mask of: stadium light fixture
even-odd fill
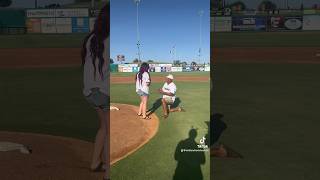
[[[141,46],[140,42],[140,38],[139,25],[139,5],[141,1],[142,0],[134,0],[134,2],[136,5],[136,20],[137,36],[137,50],[138,58],[139,62],[141,59],[140,55],[141,56],[140,44]]]
[[[201,53],[202,49],[202,17],[204,13],[203,9],[202,11],[201,9],[198,13],[199,17],[199,22],[200,20],[199,27],[199,53],[198,51],[199,55],[199,64],[201,63],[201,59],[202,51]]]

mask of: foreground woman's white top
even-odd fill
[[[103,74],[103,78],[99,73],[98,66],[99,61],[97,58],[96,63],[96,80],[94,77],[94,68],[92,63],[92,59],[90,51],[90,43],[92,36],[88,39],[86,46],[87,52],[85,59],[84,70],[84,78],[83,76],[84,81],[84,85],[83,94],[88,97],[91,93],[91,89],[94,88],[99,88],[100,92],[101,92],[109,96],[109,94],[110,94],[108,85],[109,83],[109,50],[109,38],[106,39],[104,43],[104,51],[103,55],[105,62],[102,69]]]

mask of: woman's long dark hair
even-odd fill
[[[145,62],[141,64],[139,71],[136,75],[136,82],[138,77],[140,84],[142,84],[142,77],[144,72],[147,72],[149,76],[150,82],[151,84],[151,79],[148,69],[149,71],[149,64]]]
[[[87,55],[87,50],[86,46],[88,41],[90,37],[92,37],[90,41],[90,54],[92,59],[92,63],[94,67],[94,78],[96,75],[96,59],[100,60],[99,61],[98,66],[98,70],[101,77],[103,77],[103,65],[107,59],[104,59],[103,55],[105,47],[104,46],[104,41],[109,37],[110,31],[110,4],[109,2],[105,5],[104,5],[99,14],[95,22],[93,31],[89,33],[89,35],[85,38],[83,43],[81,55],[82,59],[82,65],[86,64],[85,63],[85,59]]]

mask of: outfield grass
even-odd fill
[[[236,47],[320,47],[320,31],[306,31],[304,32],[239,32],[215,33],[211,32],[211,47],[225,48]]]
[[[320,146],[318,142],[320,122],[319,120],[320,94],[320,70],[319,72],[320,65],[302,64],[217,64],[214,82],[214,90],[212,96],[215,108],[214,112],[220,113],[224,114],[224,121],[228,127],[220,139],[223,143],[227,145],[244,156],[244,159],[213,159],[212,164],[213,168],[212,175],[214,180],[282,180],[286,179],[295,180],[308,179],[313,180],[320,179],[320,174],[318,174],[320,157],[318,154],[320,151]]]
[[[81,33],[77,34],[36,34],[14,35],[1,35],[0,38],[0,48],[78,48],[82,47],[82,44],[84,37],[88,34],[84,33]]]
[[[192,127],[199,129],[196,141],[198,143],[201,137],[205,136],[208,132],[208,127],[206,123],[209,119],[210,110],[209,103],[209,82],[205,83],[196,83],[186,82],[188,83],[177,82],[176,84],[178,88],[177,96],[181,98],[181,105],[188,111],[184,113],[172,113],[167,120],[161,119],[162,111],[161,106],[156,112],[160,120],[159,131],[153,139],[135,153],[115,164],[111,170],[112,179],[120,179],[141,180],[145,179],[152,180],[169,180],[173,178],[177,164],[174,158],[174,154],[177,144],[182,140],[188,138],[188,133]],[[113,84],[111,87],[111,102],[139,105],[139,98],[135,92],[135,84]],[[161,96],[155,90],[162,87],[163,83],[153,83],[151,87],[151,94],[149,102],[149,107],[151,107],[153,102]],[[209,153],[206,153],[206,160],[205,165],[202,166],[202,173],[205,180],[209,180],[210,168],[210,162]],[[194,161],[191,163],[196,163],[191,157],[188,161]],[[197,180],[197,177],[192,178]]]
[[[211,33],[212,40],[210,45],[213,47],[320,47],[320,31],[311,31],[309,32],[255,32],[221,33]],[[69,47],[76,48],[82,47],[81,46],[86,33],[82,33],[78,34],[37,34],[15,35],[6,35],[0,36],[0,48],[71,48]]]
[[[93,141],[98,126],[98,122],[95,111],[91,108],[85,100],[82,94],[82,72],[80,68],[49,68],[47,69],[38,69],[0,70],[0,103],[0,130],[18,131],[39,133],[56,135],[77,138],[90,141]]]

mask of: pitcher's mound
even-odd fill
[[[111,160],[111,164],[112,164],[124,158],[134,152],[148,142],[156,133],[158,129],[159,121],[156,115],[152,114],[150,120],[146,120],[139,116],[137,116],[138,111],[138,107],[132,105],[118,104],[113,104],[111,105],[117,107],[121,110],[117,111],[111,111],[110,114],[111,119],[110,123],[111,135],[111,152],[110,156]]]
[[[14,151],[0,152],[0,168],[1,180],[20,180],[24,179],[33,180],[49,180],[53,179],[68,180],[101,180],[103,176],[103,173],[94,173],[90,171],[90,166],[92,154],[93,144],[89,142],[70,138],[66,138],[53,136],[27,133],[5,132],[0,132],[0,141],[12,142],[22,144],[31,148],[33,153],[29,154],[23,154],[18,150]]]

